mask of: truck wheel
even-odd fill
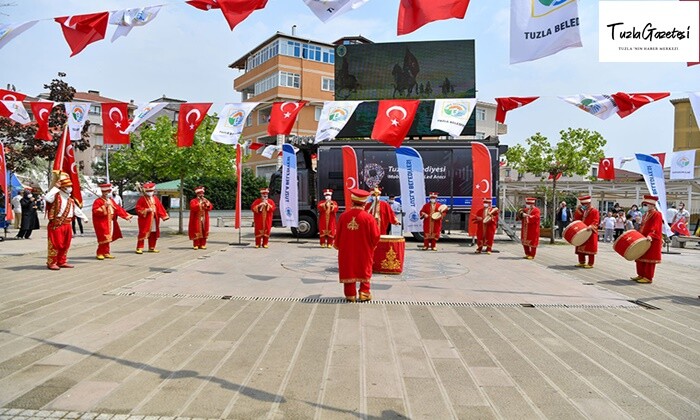
[[[299,220],[299,228],[291,228],[292,234],[301,238],[310,238],[314,237],[317,233],[317,227],[316,222],[313,217],[306,215],[300,215]]]

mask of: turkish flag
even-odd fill
[[[249,149],[253,151],[258,151],[256,150],[263,148],[261,147],[266,146],[262,143],[251,143],[248,147]]]
[[[177,144],[178,147],[191,147],[193,143],[195,132],[203,120],[211,106],[213,103],[181,103],[178,121]]]
[[[351,194],[350,190],[356,188],[360,188],[359,186],[358,169],[356,151],[351,146],[345,145],[341,147],[342,153],[344,187],[344,203],[346,211],[350,209],[352,205]]]
[[[665,163],[665,157],[666,153],[655,153],[657,154],[652,154],[650,155],[656,157],[659,161],[661,165],[662,169],[664,167]]]
[[[401,0],[399,8],[397,27],[397,35],[404,35],[412,32],[433,21],[442,20],[453,18],[463,19],[469,5],[469,0]]]
[[[203,10],[220,9],[232,30],[240,23],[256,10],[262,9],[266,6],[267,0],[190,0],[185,2],[198,9]]]
[[[599,165],[597,178],[603,180],[614,180],[615,178],[614,162],[614,158],[604,158],[600,160]]]
[[[51,141],[53,137],[49,130],[49,117],[54,105],[54,102],[31,102],[30,105],[37,124],[37,131],[35,135],[36,139]]]
[[[406,136],[414,120],[416,112],[420,102],[419,100],[380,100],[376,117],[371,135],[371,138],[395,147],[400,147]]]
[[[125,133],[124,130],[129,126],[130,122],[128,119],[128,103],[110,102],[112,103],[102,103],[103,139],[104,144],[129,144],[130,140],[129,134]]]
[[[475,236],[480,225],[476,223],[477,211],[482,205],[484,198],[492,198],[492,193],[493,187],[492,178],[491,155],[488,149],[483,143],[477,142],[471,142],[472,152],[473,181],[472,188],[472,199],[468,231],[470,236]]]
[[[21,102],[28,96],[22,93],[3,89],[0,89],[0,100],[7,101],[19,101]]]
[[[186,3],[198,9],[206,11],[208,10],[215,9],[220,9],[220,7],[216,0],[188,0],[190,1],[186,1]]]
[[[73,146],[69,138],[69,130],[67,124],[58,145],[52,171],[54,174],[57,180],[61,172],[67,173],[72,181],[72,191],[71,195],[78,206],[82,207],[82,196],[79,177],[78,175]]]
[[[109,12],[102,12],[92,14],[58,17],[53,20],[60,23],[63,34],[72,51],[71,57],[79,53],[88,45],[94,42],[104,39],[109,20]]]
[[[548,179],[549,180],[558,180],[562,177],[563,173],[560,172],[556,174],[556,178],[552,173],[549,174]]]
[[[615,101],[619,109],[617,113],[620,118],[625,118],[643,106],[650,103],[669,96],[670,92],[642,93],[636,93],[628,94],[623,92],[619,92],[611,95]]]
[[[676,233],[683,236],[691,236],[689,230],[687,226],[687,222],[684,217],[680,217],[676,222],[672,224],[671,228],[672,232]]]
[[[511,110],[524,106],[534,101],[540,97],[503,97],[501,98],[496,98],[497,106],[496,121],[501,123],[505,123],[506,113]]]
[[[14,212],[12,211],[10,206],[11,194],[8,177],[7,176],[5,153],[5,149],[4,145],[0,142],[0,191],[2,191],[4,195],[4,206],[6,210],[6,220],[10,221],[14,219]]]
[[[300,101],[298,102],[275,102],[272,107],[270,115],[270,120],[268,126],[268,133],[271,137],[279,134],[289,135],[296,120],[298,114],[307,102],[308,101]]]

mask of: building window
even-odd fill
[[[475,134],[475,138],[479,140],[484,139],[485,139],[485,133],[483,132],[476,132]]]
[[[271,89],[278,86],[279,82],[279,78],[278,74],[273,74],[260,81],[255,83],[254,88],[254,95],[256,96]]]
[[[487,110],[478,108],[475,110],[476,114],[476,120],[481,121],[485,121],[486,119],[486,111]]]
[[[269,108],[262,109],[258,111],[258,124],[264,124],[268,123],[271,111],[271,107],[267,107]]]
[[[598,168],[594,167],[592,167],[591,171],[592,171],[591,173],[592,177],[597,178],[598,174]]]
[[[246,64],[246,71],[251,70],[269,60],[279,54],[279,42],[280,41],[276,40],[263,48],[248,58]]]
[[[245,127],[249,127],[253,125],[253,112],[249,113],[246,119]]]
[[[322,77],[322,84],[321,89],[324,91],[331,91],[331,92],[335,91],[334,84],[334,79],[332,78],[326,77]]]
[[[509,168],[508,167],[505,171],[505,176],[509,178],[510,176],[511,178],[511,169]]]
[[[320,121],[320,119],[322,111],[323,108],[318,106],[316,107],[315,108],[315,115],[314,117],[315,121]]]
[[[89,112],[90,115],[101,115],[101,106],[99,105],[90,105]]]
[[[283,86],[287,87],[298,88],[300,87],[300,75],[298,74],[286,72],[279,72],[279,86]]]
[[[334,64],[334,51],[332,48],[322,47],[308,43],[302,43],[297,41],[287,40],[282,40],[279,45],[279,54],[320,62],[331,64]]]

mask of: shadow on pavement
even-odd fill
[[[573,265],[553,265],[546,267],[549,269],[564,271],[574,271],[579,269],[581,267],[577,267]]]
[[[356,411],[338,408],[322,404],[305,401],[303,402],[315,407],[334,412],[346,414],[353,417],[371,420],[405,419],[409,418],[393,410],[383,410],[380,416],[375,416],[369,415],[362,413]]]
[[[139,370],[151,372],[159,375],[160,379],[171,379],[194,378],[209,382],[215,383],[225,389],[235,391],[254,399],[267,402],[287,402],[283,396],[270,393],[257,389],[230,382],[224,379],[210,376],[204,376],[195,371],[189,370],[176,370],[174,371],[160,368],[147,364],[89,351],[80,347],[68,344],[55,342],[48,340],[16,334],[8,330],[0,330],[1,333],[29,339],[59,349],[67,350],[75,353],[104,360],[108,360]]]

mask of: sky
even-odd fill
[[[331,43],[344,36],[361,35],[375,42],[474,39],[476,44],[476,81],[479,101],[493,102],[496,96],[541,96],[538,100],[523,108],[509,112],[507,118],[508,134],[501,137],[501,142],[510,145],[520,143],[539,131],[553,143],[559,142],[559,131],[571,127],[599,131],[606,140],[605,154],[609,157],[631,156],[635,153],[671,152],[673,145],[673,106],[670,99],[687,97],[687,91],[700,91],[700,66],[686,67],[685,63],[599,63],[598,58],[598,1],[587,0],[578,2],[583,48],[570,49],[536,61],[509,65],[510,2],[506,0],[472,0],[465,18],[433,22],[408,35],[396,36],[396,25],[399,0],[370,0],[364,6],[323,24],[300,0],[269,0],[266,8],[255,12],[231,32],[220,11],[200,11],[179,0],[104,0],[97,2],[78,0],[2,0],[15,6],[0,8],[0,23],[45,19],[0,49],[0,88],[12,83],[21,92],[36,95],[44,91],[43,86],[60,72],[67,73],[66,81],[80,91],[97,90],[104,96],[125,101],[133,99],[137,104],[165,96],[196,102],[214,102],[212,112],[217,112],[225,102],[239,101],[240,97],[233,89],[233,80],[242,73],[227,66],[278,31],[290,34],[294,24],[298,36]],[[146,26],[134,28],[128,37],[109,43],[115,27],[110,25],[105,40],[89,45],[84,51],[72,58],[59,26],[52,17],[164,4],[157,18]],[[671,91],[670,97],[644,107],[625,119],[615,116],[603,121],[556,98],[560,95]]]

